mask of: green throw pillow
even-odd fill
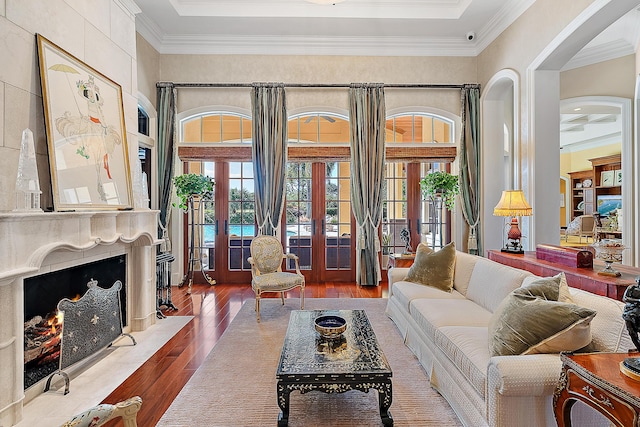
[[[421,244],[417,248],[415,260],[404,280],[437,288],[447,292],[451,292],[454,280],[456,249],[453,241],[438,251],[435,252],[425,245]]]
[[[505,298],[491,318],[489,325],[489,349],[492,356],[540,353],[556,353],[562,351],[574,351],[584,347],[591,342],[590,322],[597,313],[593,310],[570,303],[556,301],[560,293],[561,276],[550,278],[541,278],[526,286],[514,290]]]
[[[565,274],[562,272],[555,276],[538,278],[526,285],[522,286],[521,290],[526,290],[531,289],[530,294],[533,296],[539,296],[551,301],[556,301],[569,303],[573,303],[566,279]]]

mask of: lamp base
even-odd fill
[[[517,254],[524,254],[524,250],[515,248],[511,248],[507,247],[508,248],[502,248],[501,251],[502,252]]]

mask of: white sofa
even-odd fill
[[[510,427],[533,426],[556,426],[553,411],[553,395],[561,369],[559,354],[540,354],[490,357],[488,330],[489,319],[504,298],[514,289],[537,278],[529,272],[506,266],[487,259],[457,251],[454,278],[454,288],[451,293],[420,284],[404,281],[409,268],[393,268],[389,270],[389,297],[386,314],[396,323],[408,346],[417,357],[429,376],[431,385],[445,397],[464,425],[469,427],[490,426]],[[614,300],[570,287],[571,297],[575,304],[596,310],[597,314],[591,323],[593,351],[625,351],[634,348],[621,317],[624,304]],[[608,425],[602,417],[579,403],[574,406],[574,426]]]

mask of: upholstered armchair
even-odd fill
[[[595,236],[596,227],[594,215],[580,215],[575,218],[566,228],[564,236],[566,241],[568,240],[568,236],[572,235],[579,237],[579,242],[582,243],[582,238],[585,237],[587,242],[590,236],[593,240]]]
[[[137,427],[136,416],[142,405],[142,398],[135,396],[125,401],[114,404],[101,404],[91,408],[84,412],[75,416],[70,420],[64,423],[61,427],[100,427],[108,421],[121,417],[125,427]]]
[[[262,235],[254,238],[251,243],[250,248],[251,256],[247,259],[251,266],[252,278],[252,288],[256,297],[256,304],[255,308],[258,322],[260,322],[260,302],[261,294],[265,292],[280,292],[282,303],[284,306],[284,292],[300,286],[300,291],[301,309],[304,309],[304,295],[305,279],[300,270],[298,256],[290,253],[285,254],[280,240],[272,236]],[[291,259],[295,261],[296,272],[282,272],[282,264],[284,259]]]

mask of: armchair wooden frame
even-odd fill
[[[252,241],[250,247],[251,256],[247,260],[251,266],[252,280],[252,285],[256,298],[255,310],[256,310],[257,321],[260,322],[260,301],[262,293],[267,292],[279,292],[283,306],[284,304],[284,292],[300,287],[300,291],[301,309],[304,309],[304,295],[305,279],[300,270],[298,256],[290,253],[284,253],[280,240],[273,236],[260,235],[255,237]],[[291,259],[295,261],[295,273],[292,272],[282,271],[282,261]]]

